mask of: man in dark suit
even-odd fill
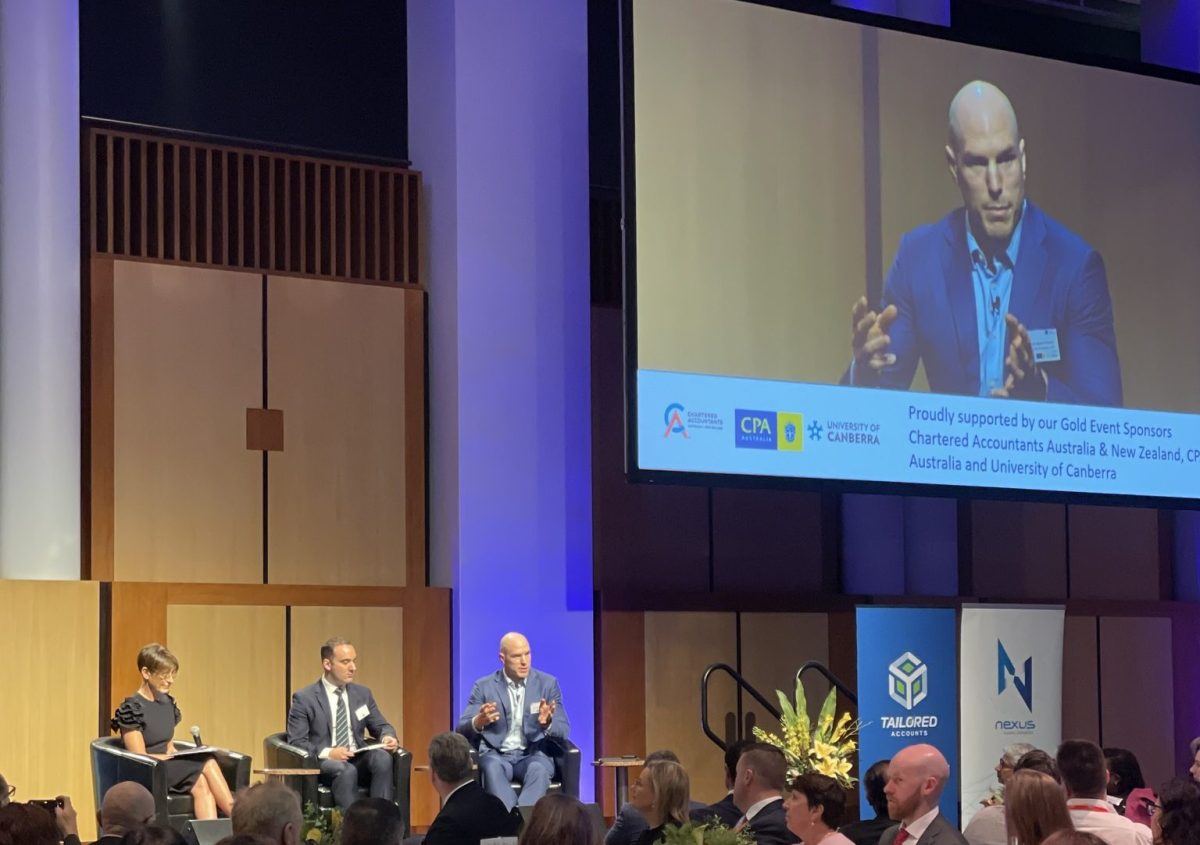
[[[357,670],[355,646],[343,639],[334,637],[321,647],[323,678],[293,694],[287,722],[287,742],[320,758],[320,782],[329,785],[338,807],[345,811],[357,798],[357,787],[360,782],[369,783],[370,797],[394,800],[393,753],[399,746],[395,729],[382,715],[369,688],[352,683]],[[384,747],[367,751],[360,750],[364,745],[381,742]]]
[[[939,750],[929,744],[919,744],[902,748],[890,761],[888,769],[888,781],[885,792],[889,817],[900,823],[891,826],[880,836],[879,845],[968,845],[956,827],[939,814],[938,803],[949,777],[949,765]]]
[[[432,784],[443,805],[424,838],[424,845],[476,845],[484,838],[515,836],[520,823],[520,817],[516,811],[506,807],[500,799],[483,791],[474,778],[472,772],[469,743],[460,733],[445,732],[434,737],[429,744],[430,775]]]
[[[965,203],[938,222],[905,234],[885,283],[881,310],[874,311],[863,297],[853,307],[851,342],[854,360],[844,380],[855,385],[907,390],[921,361],[933,392],[1109,406],[1122,405],[1122,389],[1112,307],[1103,260],[1086,242],[1025,198],[1026,150],[1013,107],[1003,92],[989,82],[973,81],[958,91],[950,106],[949,139],[945,152],[950,172]]]
[[[746,749],[755,744],[753,740],[744,739],[732,743],[726,747],[724,755],[726,795],[715,803],[691,810],[690,817],[693,822],[702,823],[715,819],[723,825],[732,829],[743,815],[734,802],[733,789],[736,779],[736,767],[741,755]]]
[[[546,746],[556,739],[567,739],[570,727],[557,680],[551,675],[531,669],[530,645],[523,635],[512,631],[501,639],[499,655],[502,669],[476,681],[458,724],[458,731],[478,746],[480,768],[487,791],[500,798],[509,809],[518,804],[530,806],[546,793],[554,773],[554,764]],[[523,783],[519,801],[511,785],[512,778]]]
[[[797,838],[787,828],[782,792],[786,784],[787,764],[782,751],[773,745],[762,743],[753,743],[744,750],[737,761],[733,789],[733,802],[742,813],[733,829],[747,832],[758,845],[786,845],[797,842]]]
[[[840,827],[838,831],[858,845],[878,845],[881,834],[894,824],[888,814],[887,800],[884,792],[888,779],[888,760],[881,760],[870,766],[862,779],[868,803],[875,813],[875,818],[851,823]]]

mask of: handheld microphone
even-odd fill
[[[203,745],[200,734],[200,729],[198,725],[193,725],[190,729],[191,736],[196,746],[200,746]]]

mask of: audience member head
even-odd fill
[[[263,837],[275,845],[297,845],[301,837],[303,818],[298,794],[280,783],[267,782],[258,784],[239,792],[232,814],[232,827],[235,834],[251,834]]]
[[[1014,771],[1028,770],[1040,772],[1049,776],[1057,783],[1062,784],[1062,779],[1055,760],[1046,752],[1040,749],[1034,749],[1020,756],[1014,767]]]
[[[1005,818],[1009,841],[1021,845],[1040,845],[1050,834],[1060,830],[1072,830],[1073,826],[1066,804],[1066,795],[1062,787],[1049,775],[1028,769],[1013,772],[1005,788]]]
[[[929,744],[916,744],[902,749],[891,759],[888,769],[888,781],[885,791],[889,816],[894,820],[909,823],[933,809],[938,803],[949,777],[949,764],[938,749]]]
[[[841,826],[846,821],[846,791],[833,778],[816,773],[808,773],[795,778],[789,786],[789,792],[784,802],[787,828],[803,842],[818,843],[828,832]]]
[[[690,784],[687,773],[679,763],[667,760],[661,760],[645,765],[630,791],[630,804],[642,814],[653,829],[668,823],[682,825],[688,822]]]
[[[755,744],[755,740],[747,739],[742,739],[729,744],[724,751],[725,781],[727,790],[732,790],[736,779],[736,768],[738,760],[744,751],[750,746]]]
[[[1151,816],[1151,827],[1155,845],[1200,845],[1200,787],[1195,782],[1182,778],[1174,778],[1161,786],[1158,794],[1157,811]]]
[[[1192,780],[1196,782],[1200,782],[1200,735],[1192,740],[1189,745],[1192,761],[1189,770],[1189,774]]]
[[[884,792],[888,779],[889,760],[880,760],[871,765],[863,777],[863,783],[868,802],[873,809],[877,818],[888,818],[887,799]]]
[[[538,800],[519,839],[519,845],[598,845],[599,839],[598,832],[584,805],[576,798],[563,794],[549,794]]]
[[[22,803],[9,803],[0,809],[0,845],[58,845],[61,838],[55,818],[51,813],[37,805]]]
[[[10,801],[12,795],[15,791],[15,788],[10,786],[2,774],[0,774],[0,807],[7,805]]]
[[[658,749],[647,754],[644,761],[647,764],[660,760],[664,760],[679,763],[679,759],[675,752],[669,749]]]
[[[1122,798],[1126,798],[1132,790],[1145,787],[1145,782],[1136,756],[1127,749],[1115,747],[1107,747],[1102,749],[1108,771],[1107,794]]]
[[[733,801],[736,807],[744,813],[754,804],[766,798],[780,796],[786,785],[787,763],[781,750],[775,746],[765,743],[753,743],[746,748],[738,759],[735,771],[735,781],[733,787]]]
[[[121,845],[187,845],[186,841],[181,834],[172,828],[152,825],[133,830],[123,836]]]
[[[1105,841],[1094,834],[1070,829],[1063,829],[1051,834],[1041,845],[1108,845]]]
[[[155,817],[156,810],[153,796],[143,785],[132,781],[122,781],[111,787],[103,796],[100,811],[100,835],[111,836],[121,836],[151,824]]]
[[[404,822],[398,807],[393,802],[380,798],[365,798],[357,801],[348,808],[344,816],[341,832],[341,845],[402,845]]]
[[[433,737],[429,743],[430,777],[435,789],[444,800],[456,786],[472,777],[470,751],[470,745],[464,736],[454,732],[444,732]]]
[[[1063,783],[1069,797],[1089,799],[1105,799],[1108,779],[1104,756],[1100,747],[1094,743],[1086,740],[1067,740],[1060,745],[1057,752],[1056,759]]]
[[[1018,742],[1005,747],[998,762],[994,768],[998,780],[1002,785],[1006,784],[1015,769],[1016,763],[1024,753],[1037,749],[1032,744],[1024,742]]]

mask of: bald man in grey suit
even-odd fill
[[[904,748],[893,757],[888,767],[888,783],[885,788],[889,817],[899,822],[883,832],[878,845],[968,845],[956,827],[939,814],[938,804],[949,777],[949,765],[940,751],[931,745],[919,744]]]

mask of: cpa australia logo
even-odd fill
[[[889,696],[907,710],[911,710],[927,697],[928,666],[911,652],[906,652],[889,665]]]
[[[1032,656],[1025,659],[1023,667],[1023,675],[1018,675],[1014,664],[1007,653],[1003,644],[998,639],[998,695],[1004,693],[1007,687],[1009,676],[1012,680],[1012,684],[1031,713],[1033,712],[1032,702],[1033,692],[1033,665]]]

